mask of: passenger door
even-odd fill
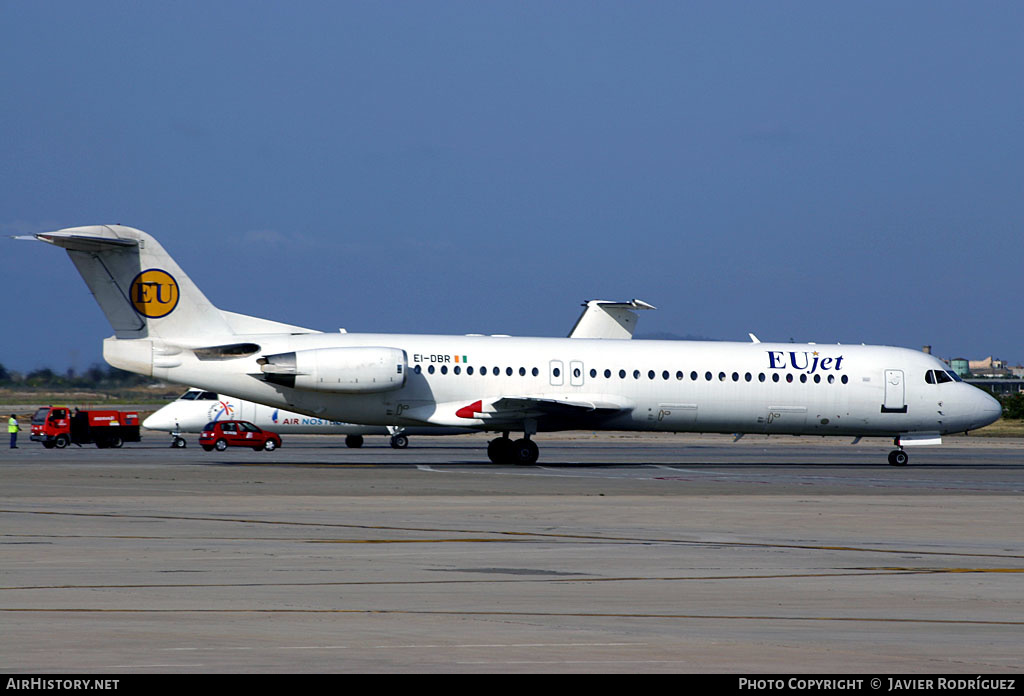
[[[553,386],[562,386],[564,382],[563,365],[562,361],[552,360],[549,364],[549,372],[550,384]]]
[[[905,397],[905,393],[904,374],[902,370],[892,369],[886,369],[884,376],[884,401],[881,410],[882,413],[907,413],[907,408]]]
[[[582,386],[584,382],[584,367],[582,361],[570,361],[570,384],[573,386]]]

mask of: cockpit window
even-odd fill
[[[181,396],[178,400],[211,400],[215,401],[218,400],[218,395],[214,392],[191,389]]]
[[[939,384],[957,381],[962,381],[956,373],[950,371],[940,370],[929,370],[924,377],[927,384]]]

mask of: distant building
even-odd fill
[[[977,371],[1001,369],[1005,368],[1005,361],[999,360],[991,356],[990,356],[982,360],[975,360],[969,361],[969,366],[972,371]]]

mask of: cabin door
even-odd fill
[[[890,369],[886,369],[884,377],[884,387],[885,391],[884,400],[881,411],[884,413],[907,413],[907,408],[905,397],[905,391],[904,374],[902,370]]]

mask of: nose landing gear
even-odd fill
[[[888,453],[888,463],[893,466],[905,466],[908,462],[909,458],[906,452],[901,448]]]

